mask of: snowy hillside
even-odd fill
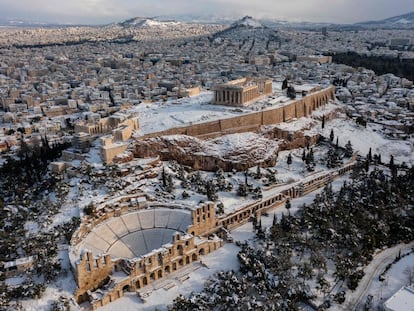
[[[240,27],[257,28],[264,28],[265,26],[263,25],[258,21],[252,17],[250,16],[246,16],[241,19],[235,22],[230,26],[233,27]]]
[[[215,34],[214,37],[217,38],[227,38],[234,39],[236,38],[250,40],[248,39],[254,38],[257,40],[263,40],[272,39],[277,41],[277,36],[275,30],[265,26],[257,20],[250,16],[246,16],[241,19],[236,21],[232,24],[226,29]]]
[[[179,22],[173,21],[160,21],[152,18],[140,17],[135,17],[119,23],[120,26],[125,27],[140,27],[145,28],[154,27],[163,28],[167,28],[171,26],[180,24]]]
[[[406,14],[392,17],[383,20],[373,21],[358,23],[358,25],[369,27],[376,27],[397,28],[414,28],[414,12],[411,12]]]

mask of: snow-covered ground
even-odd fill
[[[364,304],[368,295],[373,295],[373,300],[372,301],[374,308],[381,305],[394,294],[403,286],[409,285],[407,274],[404,270],[410,267],[414,270],[414,242],[410,242],[412,243],[399,245],[382,251],[377,253],[371,263],[364,269],[365,275],[356,290],[348,293],[344,304],[340,306],[337,305],[333,310],[352,310],[361,308]],[[384,274],[384,280],[380,282],[379,277],[384,271],[388,264],[392,264],[391,268]],[[402,255],[409,254],[393,264],[393,262],[400,253]]]
[[[215,105],[210,104],[213,98],[213,92],[209,91],[204,91],[196,96],[163,103],[159,102],[149,104],[147,103],[142,103],[132,109],[131,111],[140,114],[140,122],[141,132],[144,134],[156,132],[193,123],[205,122],[210,120],[214,120],[239,115],[242,111],[247,112],[251,110]]]
[[[339,145],[344,146],[350,140],[355,151],[358,150],[361,156],[365,156],[368,154],[370,147],[372,150],[372,154],[381,154],[381,158],[384,163],[388,163],[392,154],[394,156],[394,160],[398,163],[406,162],[407,164],[414,163],[414,149],[413,138],[406,140],[393,140],[385,138],[383,134],[380,131],[381,127],[378,125],[369,123],[366,128],[357,124],[351,120],[344,118],[337,118],[326,123],[325,127],[322,131],[322,133],[325,137],[329,137],[331,129],[334,129],[335,141],[337,136],[338,138]]]
[[[59,252],[58,257],[61,261],[61,264],[63,268],[60,277],[55,281],[49,284],[47,284],[45,292],[40,299],[24,300],[20,301],[25,311],[32,311],[49,310],[53,302],[58,300],[62,296],[68,297],[72,297],[76,289],[76,285],[69,267],[70,267],[68,253],[66,248],[62,248]],[[74,307],[73,305],[70,307]]]

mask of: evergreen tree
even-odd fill
[[[243,197],[247,196],[247,188],[246,184],[244,184],[240,183],[238,189],[237,188],[237,193],[238,195]]]
[[[353,154],[353,148],[351,143],[349,139],[347,143],[345,146],[345,156],[347,157],[351,157]]]
[[[291,99],[295,99],[296,97],[296,91],[294,87],[293,86],[289,86],[287,89],[287,96]]]
[[[256,174],[256,178],[261,178],[262,174],[261,173],[261,168],[259,163],[257,166]]]
[[[289,198],[286,200],[285,207],[288,211],[289,217],[290,215],[290,213],[291,203]]]
[[[288,80],[285,78],[282,83],[282,90],[284,90],[288,88]]]
[[[292,157],[291,153],[289,153],[287,158],[287,162],[289,169],[290,167],[290,166],[292,163]]]
[[[334,138],[334,131],[335,130],[331,129],[330,136],[330,141],[333,142]]]
[[[394,167],[394,158],[392,154],[390,157],[390,160],[389,165],[390,169],[393,169]]]
[[[367,155],[367,159],[370,163],[372,160],[372,151],[370,147],[368,154]]]

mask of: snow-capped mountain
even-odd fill
[[[369,27],[376,27],[397,28],[414,28],[414,12],[410,12],[410,13],[405,14],[388,18],[383,20],[373,21],[358,23],[358,25]]]
[[[152,18],[144,17],[134,17],[118,24],[119,25],[126,28],[127,27],[144,27],[142,28],[154,27],[167,28],[171,26],[180,24],[179,22],[175,21],[160,21],[156,19]]]

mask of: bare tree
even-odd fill
[[[409,286],[413,285],[414,283],[414,266],[407,266],[404,270],[403,272],[407,279],[407,282]]]

